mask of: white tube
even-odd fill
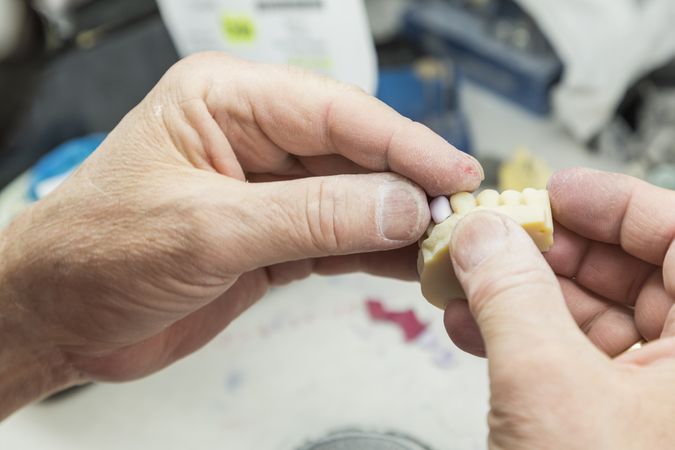
[[[0,62],[12,54],[19,44],[22,32],[26,22],[26,8],[23,0],[2,0],[0,3]]]

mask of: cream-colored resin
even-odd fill
[[[472,212],[483,210],[495,211],[509,216],[518,222],[528,233],[542,252],[548,251],[553,246],[553,222],[549,198],[547,190],[526,189],[522,193],[515,191],[506,191],[501,194],[492,190],[486,190],[476,197],[468,193],[460,193],[449,198],[454,213],[441,224],[430,226],[425,237],[420,244],[418,267],[423,295],[430,303],[444,310],[449,300],[466,297],[455,275],[452,265],[448,246],[455,226],[463,217]]]

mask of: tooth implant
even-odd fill
[[[435,223],[439,224],[443,222],[449,218],[453,213],[450,202],[448,198],[443,196],[435,199],[430,203],[430,209],[432,218]]]
[[[487,210],[505,214],[520,224],[528,233],[542,252],[548,251],[553,246],[553,222],[548,192],[544,190],[526,189],[522,193],[515,191],[506,191],[501,194],[493,190],[485,190],[476,197],[469,193],[459,193],[449,197],[439,197],[433,200],[430,206],[434,223],[430,226],[425,239],[421,241],[418,262],[418,267],[423,295],[430,303],[444,310],[450,300],[460,298],[467,298],[455,275],[450,258],[449,246],[454,228],[463,217],[475,211]]]

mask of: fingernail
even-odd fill
[[[485,179],[485,175],[484,170],[482,166],[478,160],[474,157],[466,153],[463,153],[463,155],[467,161],[469,161],[475,168],[477,172],[481,177],[481,181]]]
[[[377,213],[378,226],[383,237],[392,241],[408,241],[416,239],[419,235],[423,219],[428,223],[430,219],[426,197],[422,191],[406,181],[390,181],[381,185],[379,189],[379,197]]]
[[[473,213],[464,218],[455,228],[451,246],[453,258],[463,271],[470,272],[479,266],[488,258],[506,245],[508,234],[507,224],[498,215],[491,213]]]

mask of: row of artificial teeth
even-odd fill
[[[444,222],[455,213],[460,214],[466,214],[478,207],[483,207],[487,208],[514,205],[528,205],[536,202],[546,193],[529,187],[521,193],[513,190],[508,190],[500,194],[494,190],[485,190],[476,197],[469,193],[458,193],[449,198],[444,196],[435,198],[430,205],[431,213],[433,221],[437,224]]]

